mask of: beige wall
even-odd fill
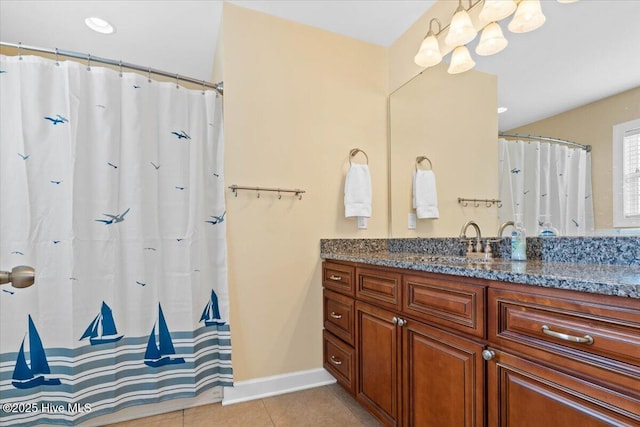
[[[396,92],[390,97],[391,161],[391,230],[393,237],[453,237],[459,235],[461,227],[468,219],[478,223],[484,236],[495,236],[497,232],[497,206],[486,207],[484,203],[477,208],[470,204],[465,208],[457,202],[458,197],[491,199],[498,198],[497,101],[497,80],[495,76],[476,71],[453,75],[447,73],[447,63],[429,69]],[[412,174],[414,170],[416,157],[422,155],[428,157],[432,162],[437,184],[439,219],[419,219],[415,230],[408,230],[407,217],[410,212],[416,213],[412,206]]]
[[[386,237],[388,220],[386,138],[387,58],[383,48],[225,3],[223,13],[225,108],[226,184],[303,189],[307,191],[301,201],[285,194],[280,201],[275,195],[240,192],[237,198],[227,193],[229,266],[233,360],[236,381],[322,367],[322,308],[319,239],[335,237]],[[343,186],[350,148],[359,147],[367,152],[373,181],[373,211],[368,230],[357,230],[355,218],[344,219]]]
[[[613,229],[612,212],[612,141],[613,125],[640,118],[640,88],[635,88],[540,121],[529,124],[509,131],[525,134],[550,136],[592,146],[592,178],[595,224],[596,229]]]

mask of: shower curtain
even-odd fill
[[[591,180],[591,153],[579,148],[571,148],[567,146],[537,141],[511,141],[499,138],[499,194],[503,204],[499,211],[500,222],[513,220],[516,214],[523,214],[525,230],[528,236],[537,236],[541,229],[545,215],[560,235],[585,235],[594,230],[594,219]]]
[[[0,269],[9,270],[16,265],[30,265],[36,269],[35,285],[27,288],[0,287],[0,425],[73,424],[132,405],[193,397],[207,390],[215,397],[221,395],[221,386],[232,385],[231,353],[228,305],[221,98],[213,91],[188,90],[173,83],[150,81],[145,77],[67,61],[58,63],[35,56],[0,57]]]

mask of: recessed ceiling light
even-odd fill
[[[500,114],[504,113],[504,112],[508,111],[508,108],[506,107],[498,107],[497,109],[497,113]]]
[[[99,33],[104,34],[111,34],[115,32],[114,26],[107,21],[103,19],[96,17],[89,17],[85,19],[85,24],[91,29]]]

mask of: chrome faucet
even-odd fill
[[[481,232],[480,228],[476,222],[470,220],[465,223],[462,228],[460,234],[460,238],[468,241],[467,254],[471,252],[482,252]],[[476,244],[475,248],[474,248],[471,240],[467,238],[466,232],[470,225],[475,229],[476,235]]]

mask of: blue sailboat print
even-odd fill
[[[176,364],[185,363],[184,358],[173,358],[170,356],[176,354],[166,322],[163,313],[160,303],[158,304],[159,308],[158,331],[158,342],[156,342],[156,323],[151,331],[145,353],[145,364],[152,367],[158,367],[170,364]]]
[[[84,332],[79,341],[89,338],[90,344],[95,345],[117,342],[123,337],[123,334],[118,334],[111,308],[103,301],[100,312],[92,321]]]
[[[12,383],[14,387],[21,389],[26,389],[44,385],[61,385],[60,379],[54,378],[48,378],[44,376],[51,374],[42,342],[30,315],[28,319],[29,352],[30,366],[27,362],[24,347],[26,336],[22,341],[16,362],[12,378]]]
[[[201,316],[199,322],[205,321],[205,326],[224,325],[225,323],[221,318],[219,310],[218,300],[217,296],[212,289],[210,299],[204,309]]]

